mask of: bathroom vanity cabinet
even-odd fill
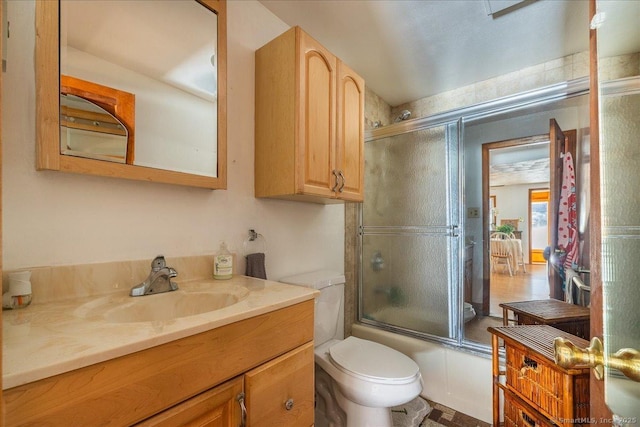
[[[303,302],[100,363],[5,390],[5,426],[32,425],[63,426],[113,425],[167,426],[182,425],[197,421],[201,425],[237,427],[245,415],[248,426],[272,425],[285,426],[312,426],[314,421],[314,377],[313,332],[314,300]],[[243,415],[240,402],[243,398],[248,413]]]
[[[364,172],[364,80],[338,58],[298,27],[294,27],[256,51],[255,154],[255,197],[271,197],[322,203],[363,200]]]

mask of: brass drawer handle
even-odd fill
[[[528,370],[533,370],[531,371],[537,372],[538,364],[536,361],[526,356],[524,357],[523,358],[523,363],[520,370],[518,377],[519,378],[523,378],[525,377]]]

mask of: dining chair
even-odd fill
[[[512,248],[512,241],[510,237],[507,233],[499,232],[495,232],[490,234],[490,243],[491,267],[492,271],[495,271],[495,266],[498,264],[506,265],[510,276],[513,276],[513,271],[511,262],[512,256],[511,250]]]
[[[519,244],[519,248],[517,248],[515,255],[514,253],[514,258],[516,263],[515,268],[517,273],[517,271],[519,266],[522,266],[524,274],[525,273],[527,272],[526,267],[526,265],[524,259],[524,252],[522,246],[522,241],[520,240]],[[515,243],[516,239],[516,238],[513,232],[511,232],[510,234],[509,232],[509,236]]]

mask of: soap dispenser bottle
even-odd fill
[[[219,250],[214,257],[214,262],[213,275],[214,279],[223,280],[232,278],[233,270],[233,259],[232,255],[228,249],[225,241],[221,242]]]

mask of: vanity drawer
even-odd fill
[[[290,427],[312,426],[314,422],[314,406],[315,402],[314,381],[314,352],[313,343],[309,343],[295,350],[269,362],[245,374],[245,388],[247,403],[247,424],[253,427],[268,426]]]
[[[135,425],[135,427],[162,427],[189,426],[205,426],[209,427],[220,426],[240,426],[242,417],[238,396],[243,392],[243,384],[242,377],[238,377],[188,400]]]
[[[138,352],[24,385],[4,390],[5,426],[33,425],[70,426],[130,425],[145,419],[271,360],[313,340],[314,300],[307,301]]]

